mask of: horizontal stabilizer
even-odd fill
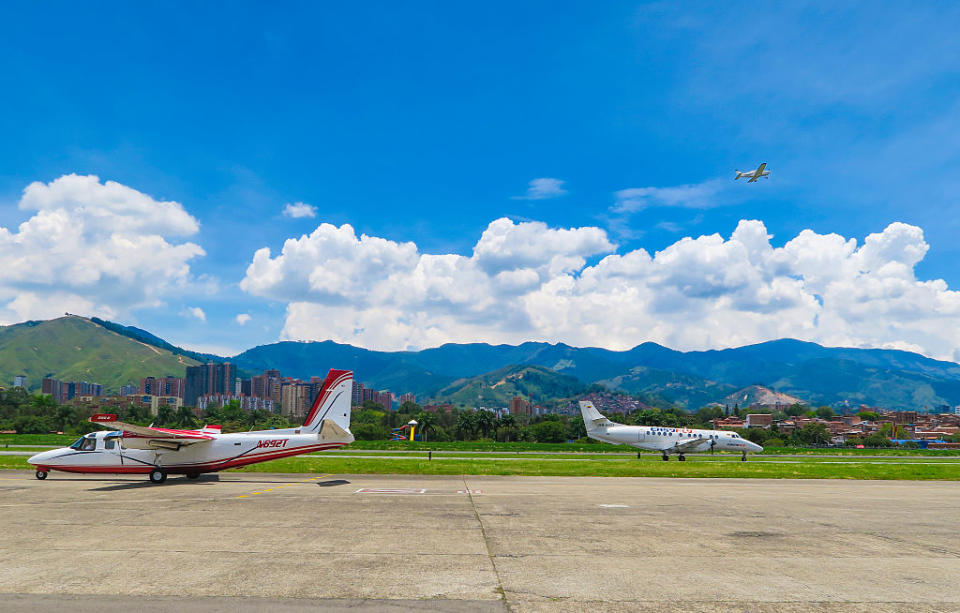
[[[351,432],[344,429],[331,419],[324,419],[317,437],[321,442],[338,443],[348,444],[354,441],[354,437]]]
[[[588,431],[599,426],[613,423],[601,414],[600,414],[591,401],[580,401],[579,404],[585,425]]]

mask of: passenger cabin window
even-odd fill
[[[116,439],[114,438],[108,438],[104,440],[104,448],[108,450],[110,450],[115,449],[116,443]]]

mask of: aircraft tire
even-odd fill
[[[199,473],[189,473],[185,476],[189,479],[198,479],[200,475]]]
[[[686,460],[685,456],[683,455],[679,455],[677,460],[682,462]]]
[[[35,477],[39,480],[43,480],[47,478],[47,474],[49,474],[45,471],[37,470],[35,473]]]
[[[149,477],[150,481],[156,484],[160,484],[165,482],[167,477],[167,473],[163,469],[157,468],[150,472]]]
[[[662,455],[662,460],[665,461],[669,461],[669,456],[665,454]]]
[[[742,462],[746,462],[747,460],[747,456],[745,452],[742,456],[741,460]]]

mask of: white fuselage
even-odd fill
[[[605,424],[599,424],[586,432],[590,438],[610,443],[628,445],[641,449],[671,453],[689,453],[708,452],[712,449],[718,451],[756,452],[762,451],[762,447],[743,438],[731,431],[660,427],[661,426],[639,426],[623,425],[609,422]],[[682,450],[677,448],[682,445]]]
[[[174,474],[195,474],[217,471],[280,458],[341,447],[351,441],[322,439],[319,433],[300,433],[300,429],[285,429],[226,434],[214,434],[211,439],[182,446],[178,449],[152,448],[150,442],[121,437],[118,432],[101,431],[90,433],[69,447],[47,451],[33,456],[28,461],[41,471],[54,470],[85,473],[134,473],[147,474],[157,467]]]

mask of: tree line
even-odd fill
[[[389,440],[394,428],[399,428],[415,418],[420,441],[462,441],[531,442],[556,443],[585,439],[586,433],[581,416],[552,413],[533,417],[496,414],[485,410],[455,409],[449,412],[426,412],[418,403],[406,402],[394,411],[387,411],[380,405],[367,400],[362,407],[353,407],[351,428],[357,440]],[[260,410],[246,411],[241,408],[239,401],[232,401],[223,407],[210,407],[198,418],[192,408],[160,406],[155,416],[149,408],[131,404],[124,407],[103,409],[118,414],[119,420],[134,424],[183,429],[197,428],[205,424],[220,424],[225,433],[300,426],[281,415]],[[26,434],[39,434],[55,432],[81,435],[96,429],[87,420],[91,410],[56,403],[49,395],[31,395],[21,388],[0,389],[0,429]],[[624,416],[611,416],[615,421],[636,425],[712,429],[711,420],[730,414],[746,414],[738,407],[728,408],[713,406],[690,412],[678,407],[640,409]],[[736,429],[744,438],[766,447],[796,446],[801,447],[830,445],[831,434],[824,425],[814,423],[798,428],[788,435],[757,427]],[[863,437],[850,437],[846,446],[885,447],[895,446],[889,439],[896,434],[888,423],[877,432]],[[835,413],[828,407],[812,409],[803,405],[794,405],[773,413],[774,420],[796,415],[831,419]],[[946,441],[960,442],[960,435],[942,437]]]

